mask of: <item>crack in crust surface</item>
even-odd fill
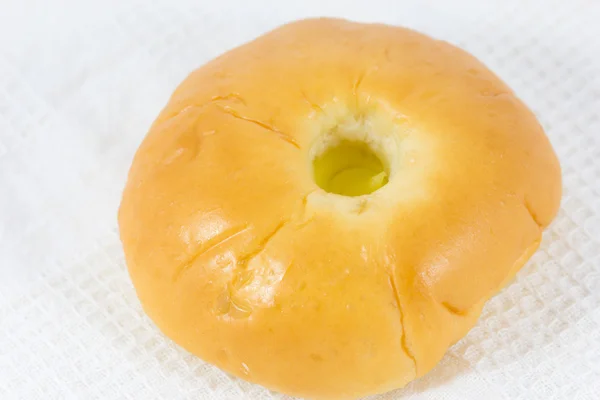
[[[537,216],[533,210],[530,204],[527,200],[526,197],[523,201],[523,204],[525,208],[531,217],[534,222],[540,229],[544,229],[544,226],[539,220]]]
[[[399,317],[402,331],[401,345],[405,353],[411,360],[414,366],[415,372],[417,374],[417,364],[415,356],[409,348],[407,342],[406,335],[406,331],[404,323],[404,315],[396,283],[395,282],[395,278],[393,273],[389,273],[388,277],[391,288],[393,292],[394,299],[399,313]]]
[[[278,225],[261,240],[256,247],[256,248],[238,259],[237,264],[240,267],[245,267],[251,260],[251,259],[255,257],[262,252],[269,242],[287,223],[287,221],[281,221]]]
[[[467,313],[451,305],[450,303],[446,302],[441,302],[441,305],[450,313],[457,316],[463,316]]]
[[[300,147],[296,140],[288,134],[281,131],[275,127],[269,124],[262,121],[244,116],[234,109],[228,106],[222,106],[218,105],[221,110],[227,114],[237,119],[251,123],[274,133],[281,139],[299,149]]]
[[[174,281],[178,280],[182,273],[191,267],[197,259],[207,252],[224,244],[228,241],[250,229],[250,225],[246,224],[247,225],[238,226],[227,229],[202,244],[192,256],[178,267],[177,267],[173,276]]]
[[[322,114],[324,114],[325,113],[322,107],[310,100],[304,91],[301,92],[304,100],[309,104],[312,109]]]
[[[199,104],[191,104],[186,106],[179,110],[168,115],[163,119],[161,119],[159,125],[163,124],[187,112],[192,109],[201,109],[210,105],[214,104],[220,107],[224,107],[219,103],[224,102],[230,102],[239,103],[245,106],[246,102],[240,94],[234,92],[224,95],[218,95],[214,96],[209,100],[203,103]]]

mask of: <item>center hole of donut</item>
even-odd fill
[[[388,173],[384,164],[378,156],[366,143],[358,141],[342,141],[328,147],[313,160],[313,171],[316,184],[327,192],[347,196],[359,196],[371,193],[384,186],[388,181]]]

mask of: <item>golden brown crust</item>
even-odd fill
[[[191,352],[233,374],[285,393],[313,398],[354,398],[400,387],[433,368],[449,346],[465,334],[475,322],[485,301],[510,280],[536,249],[543,230],[557,213],[561,192],[560,167],[551,146],[534,116],[495,75],[470,55],[446,43],[403,28],[361,24],[335,19],[310,19],[285,25],[216,59],[194,72],[179,86],[140,147],[132,165],[119,214],[120,230],[130,274],[145,310],[164,333]],[[313,182],[310,166],[310,150],[323,134],[343,124],[369,128],[377,140],[384,140],[392,162],[389,184],[369,195],[350,198],[326,193]]]

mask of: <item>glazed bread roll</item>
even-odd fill
[[[184,80],[152,126],[136,154],[128,177],[119,214],[120,231],[129,272],[143,308],[164,334],[194,354],[236,376],[291,395],[317,399],[350,399],[399,388],[432,369],[448,349],[474,325],[485,302],[508,282],[537,249],[543,230],[556,215],[561,195],[561,171],[553,149],[534,115],[501,80],[472,56],[449,44],[401,27],[355,23],[336,19],[307,19],[282,26],[207,63]]]

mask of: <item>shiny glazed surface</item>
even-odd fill
[[[534,116],[497,77],[471,56],[448,44],[402,28],[354,23],[335,19],[315,19],[291,23],[227,53],[195,71],[180,85],[151,128],[134,159],[119,214],[120,230],[130,274],[144,309],[166,335],[199,357],[245,379],[285,393],[312,398],[353,398],[398,388],[433,368],[449,347],[473,326],[485,301],[507,283],[538,247],[543,228],[553,219],[560,201],[560,168],[550,144]],[[389,182],[369,195],[349,197],[326,192],[314,182],[313,159],[340,140],[366,142],[385,164]]]

